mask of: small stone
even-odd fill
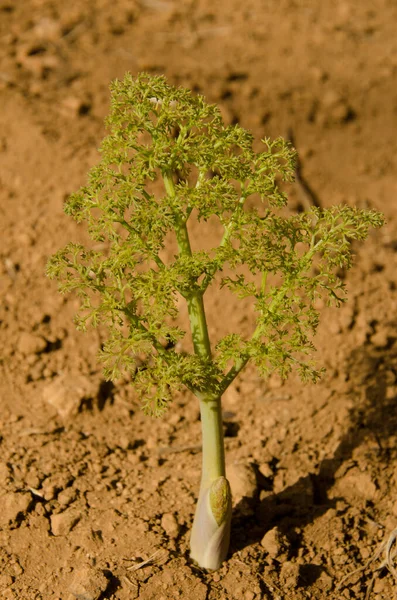
[[[377,487],[368,473],[362,472],[357,468],[353,468],[346,473],[342,478],[338,479],[335,485],[335,490],[339,490],[343,497],[348,498],[361,498],[368,501],[373,501],[377,493]]]
[[[79,521],[81,517],[80,513],[73,509],[70,509],[63,512],[53,515],[52,514],[50,518],[51,526],[51,530],[54,536],[63,536],[68,534],[72,529]]]
[[[11,566],[11,570],[12,576],[18,577],[18,576],[22,575],[24,571],[19,562],[15,561]]]
[[[27,374],[26,381],[28,382],[33,381],[37,381],[43,378],[43,372],[45,368],[45,366],[42,360],[37,360],[34,364],[29,370]]]
[[[80,98],[73,96],[67,96],[63,101],[61,107],[61,112],[64,116],[75,117],[81,116],[86,114],[90,112],[91,108],[91,104],[88,100],[84,100]]]
[[[365,547],[360,547],[359,550],[361,556],[364,561],[367,561],[370,556],[370,552],[369,548]]]
[[[18,343],[18,349],[20,353],[26,356],[33,354],[39,354],[44,351],[47,345],[47,341],[43,337],[27,332],[22,332],[19,338]]]
[[[251,464],[233,463],[227,466],[227,478],[230,484],[233,500],[235,504],[244,497],[250,498],[254,498],[258,493],[256,474]]]
[[[294,588],[298,586],[300,568],[299,564],[290,562],[291,561],[284,561],[281,567],[280,574],[280,579],[283,584],[286,588]]]
[[[370,340],[373,345],[377,348],[382,349],[387,347],[389,342],[389,338],[388,333],[385,329],[381,329],[371,336]]]
[[[6,588],[12,585],[14,580],[13,579],[11,575],[5,573],[1,573],[3,574],[0,574],[0,589],[4,590]]]
[[[56,496],[57,491],[57,487],[52,484],[48,484],[43,486],[43,496],[46,501],[50,501],[54,499]]]
[[[75,416],[78,412],[84,399],[93,398],[97,397],[97,386],[86,377],[82,375],[73,376],[60,375],[48,384],[43,391],[43,399],[54,408],[63,419],[71,416]]]
[[[384,592],[385,590],[385,580],[378,577],[375,580],[373,588],[373,592],[376,594],[380,594]]]
[[[278,558],[282,556],[287,556],[290,546],[289,542],[285,535],[281,533],[278,527],[274,527],[265,534],[261,541],[262,546],[268,554],[270,558]]]
[[[61,26],[60,22],[53,19],[47,17],[43,17],[36,23],[33,29],[33,33],[36,38],[53,42],[56,42],[61,36]]]
[[[29,366],[32,366],[36,364],[40,359],[38,355],[34,354],[29,354],[31,355],[26,356],[25,360],[25,364]]]
[[[69,590],[74,597],[79,600],[98,600],[107,589],[109,582],[101,570],[95,568],[90,565],[85,565],[74,572],[73,579],[69,587]]]
[[[66,506],[75,500],[76,496],[76,490],[72,488],[66,488],[59,493],[57,497],[58,503],[62,506]]]
[[[342,97],[339,93],[334,90],[328,90],[323,96],[321,104],[322,104],[322,120],[327,123],[343,123],[353,119],[355,117],[355,113],[345,98]]]
[[[260,473],[266,478],[273,478],[274,474],[274,473],[269,463],[261,463],[258,468]]]
[[[320,589],[325,591],[329,591],[332,589],[333,585],[333,579],[326,571],[322,571],[316,582],[316,587]]]
[[[175,412],[170,414],[167,420],[170,425],[175,426],[183,420],[183,416]]]
[[[117,443],[118,447],[124,449],[122,450],[127,450],[132,446],[132,442],[129,435],[125,435],[121,434],[118,438],[118,442]]]
[[[32,497],[30,493],[19,492],[15,493],[10,492],[0,497],[0,526],[6,526],[17,519],[21,515],[27,512],[32,501]]]
[[[255,593],[251,591],[246,591],[244,595],[244,600],[255,600],[256,595]]]
[[[170,513],[164,513],[161,519],[161,526],[169,537],[169,538],[174,539],[178,537],[180,529],[180,526],[174,514]]]

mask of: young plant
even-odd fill
[[[107,122],[110,132],[101,145],[102,160],[89,173],[88,184],[68,199],[64,210],[78,222],[85,221],[94,244],[89,248],[71,242],[48,261],[48,276],[60,280],[60,292],[76,291],[82,302],[76,318],[77,327],[106,325],[110,334],[100,353],[107,379],[115,379],[128,371],[148,413],[162,415],[177,390],[186,386],[199,400],[202,426],[202,480],[191,537],[191,556],[202,568],[217,569],[227,555],[230,535],[231,493],[226,477],[221,406],[221,396],[250,360],[264,377],[277,370],[284,379],[294,367],[303,380],[317,380],[320,374],[309,358],[314,348],[311,339],[318,325],[317,298],[323,295],[338,305],[344,298],[345,289],[337,270],[351,266],[350,242],[366,238],[370,226],[379,227],[383,219],[378,212],[341,206],[289,215],[283,208],[288,201],[276,182],[294,179],[294,151],[284,139],[263,140],[261,152],[253,151],[253,136],[238,125],[224,125],[219,109],[185,89],[169,86],[164,77],[141,74],[135,80],[130,74],[112,84],[111,110]],[[213,346],[209,338],[203,297],[210,287],[226,287],[242,299],[251,298],[256,325],[249,337],[233,331]],[[210,250],[192,250],[190,237],[193,218],[201,224],[214,216],[224,231],[218,245]],[[177,323],[179,300],[186,301],[193,352],[181,351],[179,342],[187,335]],[[173,240],[179,251],[166,261],[165,244]]]

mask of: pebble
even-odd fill
[[[279,558],[282,556],[287,556],[290,546],[289,542],[285,535],[281,533],[278,527],[274,527],[274,528],[268,531],[261,540],[261,544],[271,559],[272,558]]]
[[[60,417],[65,418],[76,415],[80,408],[82,401],[86,398],[95,398],[97,395],[97,386],[88,378],[82,375],[78,375],[74,377],[65,375],[60,375],[48,384],[43,391],[43,400],[54,407]]]
[[[27,512],[32,501],[32,497],[30,493],[17,492],[15,493],[10,492],[0,497],[0,504],[1,508],[0,515],[0,526],[7,526],[11,522],[16,520],[19,515]]]
[[[66,488],[59,493],[57,497],[58,503],[62,506],[66,506],[75,500],[76,496],[76,490],[73,488]]]
[[[341,478],[337,480],[336,487],[345,498],[361,498],[367,501],[373,501],[377,493],[377,489],[376,485],[369,474],[361,471],[357,468],[355,468],[348,471],[348,473]]]
[[[75,571],[74,574],[73,579],[69,587],[69,590],[76,599],[83,600],[98,600],[105,591],[108,586],[109,582],[108,580],[100,570],[89,565],[84,565],[84,566]]]
[[[383,349],[387,347],[389,342],[389,338],[388,331],[385,329],[381,329],[372,335],[370,339],[371,342],[376,348]]]
[[[57,487],[52,484],[48,484],[43,486],[43,496],[46,501],[50,501],[54,499],[56,496],[57,491]]]
[[[14,580],[11,575],[5,573],[1,573],[3,574],[0,574],[0,589],[4,589],[7,588],[13,584]]]
[[[39,354],[44,351],[47,345],[47,341],[43,337],[27,332],[22,332],[19,338],[17,345],[19,352],[25,356],[33,354]]]
[[[14,559],[10,564],[10,570],[11,574],[13,577],[17,577],[23,574],[24,573],[24,569],[21,566],[18,561],[18,559]]]
[[[354,118],[355,114],[353,110],[346,99],[334,90],[327,90],[324,94],[321,100],[322,110],[320,114],[320,121],[327,123],[344,123]]]
[[[284,561],[281,567],[280,574],[280,579],[283,584],[286,588],[296,588],[298,584],[300,569],[299,564],[290,562],[291,561]]]
[[[62,536],[67,535],[78,522],[81,518],[80,513],[74,509],[70,509],[63,512],[53,515],[52,514],[50,518],[51,526],[51,530],[54,536]]]
[[[33,33],[36,38],[53,42],[56,42],[61,36],[61,23],[52,19],[47,17],[43,17],[38,20],[33,29]]]
[[[253,498],[257,495],[258,491],[256,475],[252,465],[240,463],[232,463],[227,466],[226,470],[232,493],[233,501],[235,504],[244,497]]]
[[[381,594],[385,589],[385,580],[380,578],[381,577],[377,577],[375,580],[373,588],[373,592],[376,594]]]
[[[67,96],[63,101],[60,108],[60,112],[65,116],[70,117],[76,117],[81,116],[86,114],[90,111],[92,107],[90,101],[80,98],[73,96]]]
[[[172,513],[164,513],[161,519],[161,526],[169,537],[169,538],[174,539],[178,537],[180,530],[180,526],[174,514]]]
[[[322,590],[327,591],[328,591],[332,590],[333,584],[333,579],[326,571],[322,571],[316,582],[316,587],[317,587]]]
[[[168,416],[167,420],[170,425],[175,426],[183,420],[183,416],[177,413],[172,413]]]
[[[273,478],[274,474],[274,473],[269,463],[267,462],[260,464],[258,468],[260,473],[266,478],[270,479]]]

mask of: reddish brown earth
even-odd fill
[[[0,0],[0,199],[1,221],[0,277],[0,596],[6,600],[122,600],[141,598],[146,600],[375,599],[397,599],[394,577],[384,566],[383,546],[397,526],[397,200],[397,39],[395,35],[397,5],[394,0],[261,1],[127,0]],[[341,202],[383,210],[388,224],[355,249],[355,267],[345,276],[350,300],[340,310],[324,308],[317,341],[319,363],[328,369],[320,384],[305,386],[295,379],[261,381],[251,368],[244,372],[224,399],[227,459],[235,500],[231,549],[228,560],[217,573],[204,573],[188,561],[188,542],[200,474],[200,427],[197,402],[187,393],[178,397],[162,421],[143,416],[128,382],[105,383],[95,357],[105,332],[76,333],[72,321],[77,301],[61,297],[43,272],[49,255],[65,243],[85,235],[62,211],[65,197],[84,183],[87,169],[95,163],[109,101],[108,82],[126,71],[164,73],[171,82],[187,86],[220,104],[227,122],[240,122],[258,137],[284,135],[291,129],[300,156],[304,178],[323,206]],[[224,321],[238,326],[244,317],[234,303],[219,305],[216,298],[206,304],[213,335]],[[305,197],[298,183],[290,189],[291,205],[295,210]]]

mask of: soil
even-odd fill
[[[387,540],[393,556],[393,532],[397,526],[397,182],[397,40],[395,33],[397,6],[394,0],[261,1],[155,0],[0,0],[0,208],[1,214],[0,287],[0,596],[6,600],[124,600],[138,598],[145,600],[384,599],[397,598],[395,580],[383,560]],[[263,382],[249,366],[224,396],[224,414],[228,469],[234,493],[232,540],[228,559],[218,572],[205,573],[189,561],[188,542],[200,477],[200,426],[197,402],[189,393],[179,395],[163,419],[152,419],[141,412],[128,381],[106,383],[95,356],[106,332],[93,330],[83,335],[74,329],[75,298],[61,296],[43,273],[49,256],[68,241],[84,236],[82,229],[63,213],[63,199],[84,184],[87,171],[98,159],[97,148],[103,136],[111,79],[142,70],[165,74],[171,83],[187,86],[220,105],[225,119],[251,129],[256,138],[292,134],[300,157],[302,176],[322,207],[340,202],[384,211],[388,224],[355,248],[355,266],[344,276],[350,300],[339,309],[321,307],[321,325],[316,340],[318,364],[327,368],[318,385],[304,385],[293,376],[285,383],[275,377]],[[216,298],[206,303],[214,336],[224,321],[237,328],[244,317],[232,301],[220,305]],[[291,207],[296,211],[307,196],[301,181],[290,187]]]

